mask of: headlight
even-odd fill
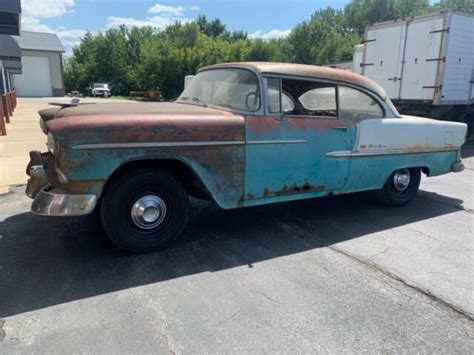
[[[47,145],[48,149],[51,154],[54,154],[55,142],[54,137],[52,133],[48,133],[47,140]]]

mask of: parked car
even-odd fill
[[[184,231],[191,212],[188,196],[212,200],[224,209],[236,208],[377,189],[381,201],[390,206],[401,206],[413,199],[419,187],[421,175],[434,176],[463,170],[460,151],[466,135],[466,124],[399,115],[381,87],[369,79],[346,71],[305,65],[273,63],[229,63],[202,68],[175,103],[114,104],[92,104],[50,109],[39,111],[47,137],[49,152],[32,151],[28,172],[30,176],[26,193],[33,199],[32,212],[47,216],[75,216],[88,214],[98,207],[105,231],[119,247],[134,252],[145,252],[166,247]]]
[[[88,91],[89,91],[89,95],[95,97],[101,96],[105,98],[110,97],[111,95],[111,91],[108,84],[106,83],[95,83],[93,84],[92,84]]]

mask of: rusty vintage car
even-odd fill
[[[459,151],[465,140],[467,125],[399,115],[381,87],[364,77],[344,71],[314,66],[278,63],[231,63],[204,67],[174,103],[108,104],[87,104],[40,111],[42,128],[47,135],[49,152],[30,152],[28,195],[33,198],[32,211],[37,214],[51,216],[75,216],[88,214],[99,208],[104,229],[114,243],[121,248],[134,252],[141,252],[159,249],[168,245],[182,233],[190,216],[189,196],[208,199],[227,209],[370,190],[378,190],[378,197],[389,206],[400,206],[413,199],[419,186],[421,174],[434,176],[463,170]]]

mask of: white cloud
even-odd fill
[[[249,34],[249,38],[255,39],[258,38],[265,40],[269,40],[274,39],[287,37],[290,34],[291,30],[283,30],[273,29],[273,30],[266,32],[259,30],[251,34]]]
[[[60,27],[53,32],[57,33],[57,34],[61,41],[65,49],[66,53],[71,53],[73,47],[80,43],[80,41],[84,36],[87,32],[87,31],[79,29],[67,29],[63,27]]]
[[[106,27],[107,29],[115,27],[119,27],[120,25],[124,25],[128,27],[138,27],[149,26],[154,27],[161,30],[174,23],[178,21],[182,23],[186,23],[192,20],[187,18],[181,17],[177,17],[159,16],[149,17],[145,19],[139,19],[119,17],[110,16],[107,19]]]
[[[56,33],[60,39],[67,53],[72,52],[72,48],[79,43],[81,39],[87,32],[80,29],[69,29],[61,26],[53,28],[43,23],[43,19],[50,19],[73,14],[76,0],[41,0],[40,5],[37,0],[22,0],[22,29],[29,31]],[[196,5],[186,6],[172,6],[157,3],[147,11],[154,15],[141,19],[122,17],[108,16],[106,23],[107,29],[123,25],[130,27],[152,26],[158,29],[163,29],[177,21],[184,23],[190,22],[192,19],[186,17],[186,11],[200,11],[200,7]]]
[[[75,6],[75,0],[41,0],[40,4],[38,4],[38,0],[22,0],[22,17],[39,18],[43,18],[47,19],[65,15]]]
[[[37,0],[22,0],[22,30],[40,32],[56,33],[60,39],[67,53],[71,52],[73,47],[79,43],[81,38],[85,35],[86,31],[79,29],[68,29],[61,26],[56,28],[52,28],[42,23],[41,24],[41,19],[49,19],[70,14],[74,11],[75,1],[73,0],[41,0],[41,6],[39,6]]]
[[[184,15],[185,8],[182,6],[171,6],[159,4],[156,4],[148,10],[149,13],[167,15],[178,17],[183,17]]]
[[[198,11],[200,10],[199,6],[193,5],[188,7],[180,6],[182,5],[176,6],[164,5],[157,3],[148,10],[148,13],[156,15],[154,16],[149,16],[143,19],[124,17],[109,16],[107,19],[106,26],[107,29],[124,25],[128,27],[135,27],[150,26],[161,30],[178,21],[182,23],[190,22],[192,19],[185,16],[185,11]]]

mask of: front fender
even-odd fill
[[[201,181],[218,205],[223,208],[233,208],[241,206],[244,187],[244,145],[230,146],[188,147],[178,147],[163,149],[144,149],[80,150],[72,149],[64,150],[58,162],[58,167],[70,181],[68,185],[80,189],[80,193],[94,193],[100,198],[104,185],[115,172],[129,162],[152,159],[157,160],[163,159],[176,160],[186,165]]]

